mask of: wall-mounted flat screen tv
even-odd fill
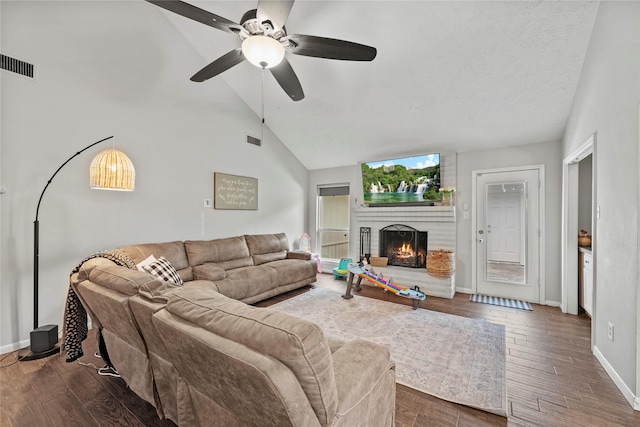
[[[440,157],[439,153],[370,162],[361,163],[364,203],[369,206],[426,205],[433,205],[433,202],[441,200],[440,187]]]

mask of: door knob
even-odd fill
[[[483,238],[479,238],[478,240],[477,238],[478,243],[482,243],[480,244],[484,243],[484,239]]]

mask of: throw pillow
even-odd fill
[[[157,261],[153,254],[151,255],[150,255],[145,259],[136,265],[137,270],[141,271],[145,271],[143,267],[150,265],[152,263]]]
[[[161,278],[162,279],[180,286],[184,284],[182,279],[176,270],[169,262],[165,257],[160,257],[154,262],[152,262],[148,265],[142,267],[142,269],[148,273]]]

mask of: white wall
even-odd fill
[[[498,149],[458,153],[456,204],[458,222],[457,237],[456,289],[471,292],[473,271],[471,259],[472,249],[475,239],[472,233],[472,218],[464,219],[463,205],[467,203],[471,213],[472,197],[472,174],[473,170],[491,169],[544,164],[546,188],[545,213],[545,246],[543,250],[545,266],[544,276],[546,283],[544,302],[559,306],[561,299],[560,274],[561,270],[560,266],[561,194],[561,184],[562,162],[559,142],[546,142]]]
[[[319,248],[316,247],[317,241],[316,231],[317,221],[317,190],[318,186],[332,186],[349,185],[350,189],[350,200],[352,208],[362,202],[362,195],[358,196],[357,190],[361,183],[360,168],[356,165],[352,166],[342,167],[309,171],[309,176],[307,196],[307,204],[309,208],[307,221],[308,227],[308,233],[312,240],[312,248],[314,252],[319,252]],[[349,254],[358,254],[359,235],[354,235],[354,219],[350,217],[350,245]]]
[[[571,113],[562,143],[563,157],[567,156],[591,135],[596,133],[596,204],[601,207],[601,217],[596,222],[597,232],[595,270],[596,282],[595,323],[595,353],[601,355],[605,366],[628,398],[637,391],[636,372],[639,368],[637,351],[638,317],[638,243],[637,239],[638,197],[638,109],[640,98],[640,2],[601,2]],[[614,326],[614,341],[607,338],[607,325],[610,321]]]
[[[17,344],[28,344],[29,331],[33,329],[32,310],[33,223],[38,197],[52,173],[70,156],[91,143],[113,134],[115,146],[128,154],[137,169],[136,191],[132,192],[91,191],[88,187],[88,169],[93,156],[111,145],[108,141],[83,153],[64,167],[47,190],[40,209],[40,324],[61,324],[70,271],[85,257],[93,252],[136,243],[191,239],[207,239],[249,233],[287,232],[291,244],[306,230],[308,171],[266,128],[262,148],[245,143],[247,134],[260,136],[260,119],[218,78],[197,85],[188,78],[205,63],[156,7],[145,2],[1,2],[2,53],[36,63],[38,78],[34,81],[4,72],[0,73],[2,112],[1,135],[1,184],[8,191],[2,196],[1,233],[0,352],[11,350]],[[255,177],[259,182],[259,207],[257,211],[222,211],[203,207],[203,198],[213,198],[213,171]],[[160,26],[166,37],[160,40],[149,35]]]

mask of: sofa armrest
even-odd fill
[[[332,354],[338,397],[338,405],[336,415],[337,419],[343,419],[348,426],[350,420],[357,419],[366,420],[372,416],[378,417],[376,421],[372,419],[372,423],[381,422],[394,418],[395,408],[395,362],[391,359],[389,350],[387,347],[364,340],[357,339],[347,342],[341,346]]]
[[[306,252],[296,251],[290,251],[292,252],[287,252],[286,258],[289,259],[311,260],[311,254]]]
[[[146,291],[154,294],[161,293],[177,286],[145,272],[135,270],[120,266],[115,265],[93,268],[89,275],[89,280],[96,284],[127,295],[134,295],[141,291]]]
[[[116,263],[106,258],[99,257],[95,257],[88,260],[83,263],[78,270],[77,276],[75,281],[78,283],[88,279],[91,272],[94,268],[99,267],[103,267],[116,266]]]

